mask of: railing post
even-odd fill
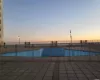
[[[70,42],[69,45],[69,61],[71,61],[70,50]]]
[[[3,48],[4,46],[4,52],[6,52],[6,43],[4,42]]]
[[[53,41],[51,41],[51,47],[53,47]]]
[[[26,43],[25,41],[24,46],[26,49]]]
[[[55,44],[56,48],[58,46],[58,42],[56,40]]]
[[[17,50],[18,47],[16,43],[15,48],[15,52],[17,57],[18,48]]]
[[[89,47],[89,61],[91,61],[91,54],[90,56],[91,52],[90,45],[91,47],[90,43],[88,49]]]

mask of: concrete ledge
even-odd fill
[[[7,57],[3,56],[1,57],[0,58],[1,63],[3,61],[100,61],[100,56],[90,56],[92,57],[86,56],[79,56],[65,57],[41,57],[43,58],[39,57],[36,58],[32,57],[11,57],[5,56]]]

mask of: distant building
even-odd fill
[[[3,0],[0,0],[0,44],[3,44]]]

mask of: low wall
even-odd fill
[[[40,58],[28,57],[13,57],[3,56],[1,57],[0,55],[0,62],[5,61],[100,61],[100,56],[90,56],[92,57],[86,56],[80,56],[66,57],[44,57]]]
[[[16,48],[14,47],[10,47],[6,48],[2,47],[1,49],[0,47],[0,51],[1,55],[3,53],[16,52],[18,52],[30,50],[35,50],[40,48],[31,48],[33,47],[29,48],[21,47]]]

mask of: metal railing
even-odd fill
[[[81,58],[79,59],[83,58],[89,60],[89,61],[94,60],[94,59],[99,61],[100,59],[99,60],[100,56],[100,41],[98,41],[98,42],[94,40],[93,42],[93,40],[89,41],[85,42],[87,43],[82,42],[84,43],[80,43],[79,39],[77,42],[73,42],[72,44],[66,42],[66,44],[64,41],[60,42],[62,41],[53,44],[50,42],[35,43],[31,43],[27,45],[23,44],[19,44],[21,45],[17,44],[13,45],[14,44],[10,45],[7,45],[7,44],[0,46],[0,53],[1,55],[5,53],[9,53],[13,52],[17,53],[18,52],[29,51],[36,50],[42,48],[53,48],[57,47],[60,48],[64,48],[67,53],[66,52],[67,56],[64,56],[68,58],[68,60],[78,60],[76,59],[80,60],[77,58]]]

